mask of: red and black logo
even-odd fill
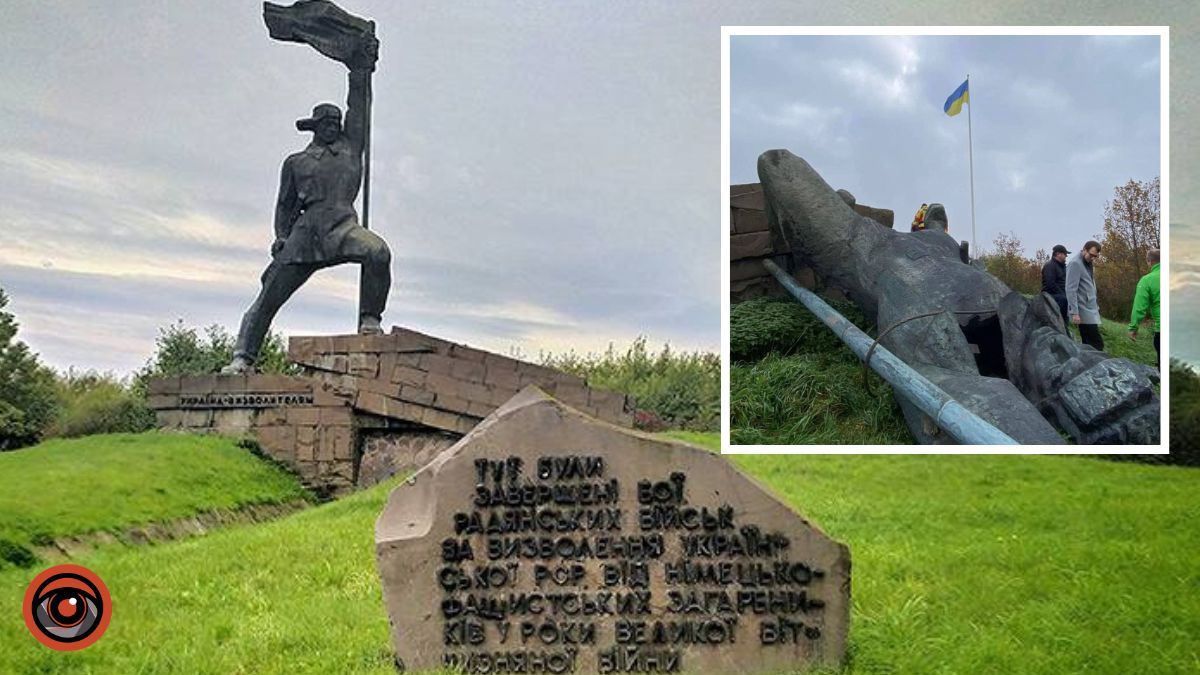
[[[23,609],[25,623],[36,639],[49,648],[61,651],[71,651],[85,648],[96,642],[107,629],[111,616],[111,599],[107,588],[96,574],[79,565],[65,564],[52,567],[42,572],[29,585],[25,594]]]

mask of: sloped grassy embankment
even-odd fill
[[[739,456],[730,458],[851,549],[855,558],[850,673],[1195,672],[1200,662],[1200,569],[1194,563],[1194,543],[1200,539],[1200,473],[1189,469],[1116,463],[1073,457],[981,456]],[[185,672],[210,673],[395,672],[373,558],[373,523],[394,481],[272,522],[230,526],[197,538],[139,547],[107,545],[78,559],[106,579],[113,596],[114,617],[107,635],[93,647],[74,653],[54,653],[33,642],[16,611],[0,613],[0,672]],[[15,608],[37,568],[0,570],[0,607]],[[150,461],[124,467],[126,482],[157,485]],[[84,473],[74,485],[81,495],[99,488]],[[715,434],[691,438],[716,447]],[[144,444],[162,449],[159,439],[150,434]],[[0,515],[11,531],[9,506]]]
[[[914,444],[889,385],[870,371],[865,385],[862,362],[804,306],[789,298],[751,300],[732,306],[730,317],[731,384],[730,389],[731,444]],[[1107,353],[1153,366],[1156,360],[1151,335],[1143,333],[1136,342],[1129,339],[1124,325],[1105,319],[1101,327]],[[851,302],[829,301],[833,307],[870,335],[878,332]]]
[[[100,539],[125,538],[132,528],[152,530],[162,524],[198,516],[217,515],[219,520],[254,507],[292,505],[311,498],[290,473],[252,455],[229,439],[153,432],[142,434],[114,434],[48,441],[32,448],[0,454],[0,570],[13,566],[29,566],[40,562],[37,551],[53,547],[56,541],[97,533],[109,535]]]

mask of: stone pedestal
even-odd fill
[[[307,377],[255,374],[251,375],[215,375],[157,378],[149,383],[149,404],[156,412],[158,426],[198,433],[217,433],[255,438],[265,454],[298,472],[306,486],[321,494],[336,495],[351,491],[355,485],[357,433],[350,398],[336,394],[328,387]]]
[[[577,376],[396,327],[388,335],[293,337],[289,342],[289,358],[302,369],[302,375],[213,375],[156,378],[149,383],[149,405],[155,409],[159,426],[196,432],[254,436],[267,454],[298,472],[307,486],[320,494],[339,495],[394,475],[414,471],[470,430],[523,387],[534,384],[595,416],[623,426],[632,426],[633,402],[623,394],[593,388]]]

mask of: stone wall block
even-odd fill
[[[297,426],[308,425],[317,425],[320,421],[320,414],[321,408],[314,407],[298,407],[286,409],[285,419],[285,423]]]
[[[353,399],[353,392],[345,393],[337,391],[330,384],[327,383],[314,387],[313,396],[314,405],[325,407],[347,406]]]
[[[287,419],[289,407],[277,407],[275,408],[266,408],[253,411],[252,418],[252,424],[255,426],[264,426],[284,424],[288,423]]]
[[[769,231],[769,225],[766,218],[765,212],[761,210],[743,209],[732,209],[731,219],[733,227],[734,234],[744,234]]]
[[[411,352],[409,353],[397,353],[395,356],[395,363],[399,366],[405,366],[413,369],[424,370],[422,363],[422,358],[427,352]]]
[[[234,375],[228,374],[221,374],[216,376],[213,391],[221,393],[240,393],[246,391],[248,376],[243,374]]]
[[[450,395],[437,395],[434,404],[436,407],[458,413],[466,413],[469,407],[469,402],[465,399]]]
[[[349,356],[349,371],[351,374],[361,378],[374,378],[378,376],[379,368],[379,357],[377,353],[351,353]]]
[[[154,395],[157,394],[177,394],[180,390],[180,384],[181,378],[178,376],[163,376],[159,377],[155,377],[149,380],[147,387],[148,394]]]
[[[406,385],[401,385],[399,398],[405,401],[421,405],[433,405],[437,395],[433,392],[418,386]]]
[[[238,435],[248,433],[254,425],[256,410],[243,408],[241,409],[223,409],[213,411],[213,418],[212,427],[218,433],[230,435]]]
[[[489,353],[484,357],[484,363],[486,371],[516,371],[520,362],[515,359],[497,354]]]
[[[520,388],[520,378],[515,368],[494,367],[488,363],[485,367],[484,383],[490,386],[501,387],[516,390]]]
[[[158,410],[155,412],[156,420],[156,425],[161,428],[179,428],[185,426],[185,413],[181,410]]]
[[[204,409],[202,410],[188,410],[184,411],[184,426],[191,428],[211,427],[213,410]]]
[[[316,458],[319,463],[333,460],[335,453],[334,447],[336,442],[335,436],[330,427],[318,427],[318,438]],[[320,471],[320,464],[318,470]]]
[[[453,344],[450,349],[449,355],[454,358],[481,364],[483,364],[488,354],[487,352],[459,344]]]
[[[415,368],[403,365],[396,365],[392,371],[391,382],[403,385],[410,385],[418,387],[424,386],[427,375],[425,371],[419,370]]]
[[[290,464],[294,462],[296,456],[295,443],[296,429],[292,426],[274,426],[260,427],[256,429],[256,435],[264,451],[276,460]]]
[[[766,256],[773,254],[770,233],[766,231],[741,234],[735,234],[730,237],[730,261],[747,258]]]
[[[460,360],[456,360],[452,365],[450,375],[454,378],[470,382],[479,383],[483,383],[485,370],[483,364],[479,362]]]
[[[177,408],[179,404],[179,396],[176,394],[149,394],[147,397],[147,405],[152,409],[158,410],[165,409]]]
[[[215,391],[217,375],[194,375],[182,377],[180,381],[180,393],[185,394],[206,394]]]
[[[470,401],[466,411],[467,414],[481,419],[488,416],[495,410],[497,406],[482,402]]]
[[[352,412],[349,408],[341,407],[326,407],[320,409],[320,424],[323,426],[350,426],[353,422],[353,416]]]
[[[448,356],[432,353],[420,355],[420,368],[426,371],[430,374],[451,375],[453,371],[456,360]]]

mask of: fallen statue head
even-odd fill
[[[1056,304],[1045,294],[1029,299],[1006,286],[971,259],[946,230],[945,211],[931,207],[925,221],[936,225],[913,233],[898,233],[854,212],[806,161],[785,150],[771,150],[759,156],[758,169],[772,233],[800,264],[812,267],[825,283],[846,292],[886,332],[879,342],[964,406],[1023,444],[1063,444],[1062,431],[1079,443],[1158,444],[1160,405],[1154,386],[1158,379],[1156,370],[1075,342],[1067,334]],[[954,439],[939,431],[924,414],[898,396],[909,427],[921,443],[955,443]]]

